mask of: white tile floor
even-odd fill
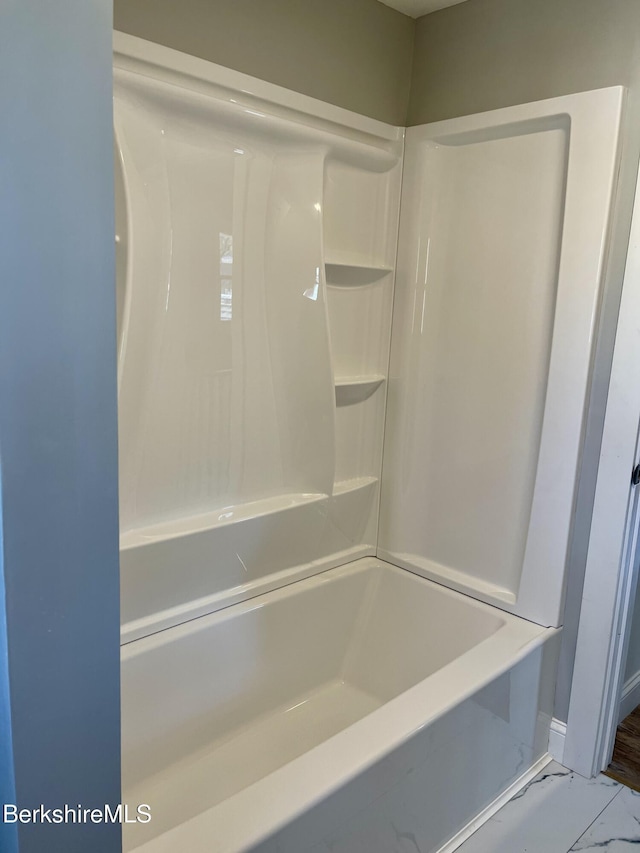
[[[458,849],[459,853],[567,853],[571,851],[604,851],[615,853],[640,849],[640,794],[602,775],[592,780],[587,780],[552,761],[531,783],[510,801]]]

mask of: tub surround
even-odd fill
[[[375,552],[401,168],[403,131],[135,38],[115,34],[114,105],[119,201],[119,373],[122,607],[124,640],[129,640],[325,569]]]
[[[562,622],[567,554],[569,547],[606,247],[619,158],[619,132],[624,90],[614,87],[412,128],[407,131],[388,407],[378,556],[540,624],[559,626]]]
[[[115,34],[114,83],[118,280],[121,527],[123,781],[126,799],[151,803],[153,822],[125,829],[127,850],[288,853],[385,853],[403,843],[429,853],[452,849],[546,762],[569,539],[610,209],[615,186],[623,90],[608,89],[410,129],[395,128],[133,37]]]

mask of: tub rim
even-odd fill
[[[216,850],[243,852],[262,842],[361,774],[412,737],[511,669],[561,631],[557,628],[541,626],[455,591],[403,568],[374,557],[366,557],[300,581],[312,587],[346,575],[381,566],[411,576],[420,585],[426,584],[472,608],[499,614],[504,623],[490,636],[423,680],[311,749],[228,798],[130,850],[130,853],[173,853],[177,849],[187,849],[192,853],[211,853],[211,839],[216,838]],[[202,618],[207,621],[231,617],[236,607],[244,611],[259,606],[255,598]],[[268,598],[294,595],[296,583],[265,594]],[[197,630],[196,626],[187,623],[175,627],[176,631]],[[154,638],[148,637],[139,641],[146,644]]]

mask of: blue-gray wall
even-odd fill
[[[0,809],[3,803],[15,803],[15,790],[11,728],[11,713],[10,706],[7,639],[4,577],[1,570],[3,546],[2,527],[0,521]],[[17,831],[15,826],[0,822],[0,849],[5,853],[17,853]],[[2,496],[0,490],[0,520],[2,516]]]
[[[118,559],[115,326],[111,85],[111,0],[4,0],[0,6],[0,253],[0,450],[2,546],[0,572],[4,595],[0,595],[0,732],[4,744],[0,759],[0,794],[25,807],[117,803],[120,796]],[[120,826],[23,825],[18,828],[19,853],[114,853],[120,849]],[[5,826],[0,849],[11,851],[12,841]],[[12,743],[13,769],[7,748]]]

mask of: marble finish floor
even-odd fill
[[[458,848],[459,853],[568,853],[572,851],[606,851],[610,853],[622,853],[640,850],[640,794],[604,775],[590,781],[552,762],[472,836]]]

